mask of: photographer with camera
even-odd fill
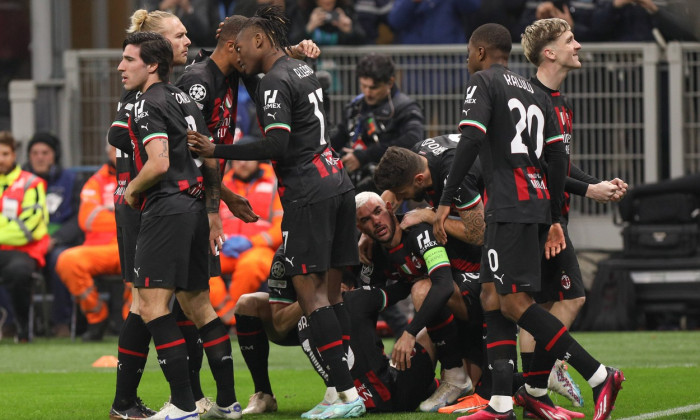
[[[345,4],[345,0],[300,0],[298,8],[293,11],[291,18],[292,23],[289,33],[289,41],[296,44],[296,40],[311,39],[318,45],[359,45],[365,43],[366,37],[361,25],[357,23],[354,9],[351,4]]]
[[[349,172],[357,191],[375,190],[372,178],[373,169],[389,146],[411,147],[424,138],[424,116],[421,108],[413,99],[401,92],[395,84],[394,64],[390,57],[382,54],[370,53],[359,60],[356,70],[361,93],[345,106],[342,121],[331,129],[331,146],[341,154],[341,160],[345,169]]]

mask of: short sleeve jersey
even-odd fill
[[[285,271],[285,257],[281,246],[275,254],[271,266],[268,280],[269,294],[268,300],[270,304],[276,304],[289,305],[297,301],[297,297],[296,292],[293,285],[291,276],[287,275]]]
[[[108,134],[108,142],[116,148],[116,165],[117,187],[114,193],[115,215],[116,221],[118,225],[138,225],[140,221],[140,213],[129,206],[124,199],[124,192],[127,185],[137,174],[134,162],[132,158],[133,149],[128,127],[128,121],[139,93],[138,91],[124,91],[117,106],[117,114],[114,121],[110,127]]]
[[[455,151],[460,136],[456,134],[450,134],[427,139],[415,144],[412,150],[427,159],[432,181],[432,187],[428,190],[425,198],[432,207],[438,205],[454,159]],[[456,216],[458,211],[467,211],[473,208],[482,201],[483,179],[481,175],[481,166],[478,158],[461,183],[451,200],[451,213]],[[481,247],[469,244],[457,239],[449,240],[445,247],[452,266],[455,269],[466,272],[474,272],[479,270],[481,258]]]
[[[569,101],[559,90],[553,90],[547,87],[538,80],[534,75],[530,80],[534,85],[540,88],[549,95],[551,100],[558,123],[559,129],[563,136],[563,140],[565,147],[566,153],[569,158],[569,166],[567,169],[567,176],[570,172],[571,144],[573,129],[573,111]],[[568,216],[570,208],[570,197],[569,193],[565,192],[562,211],[562,222],[568,221]]]
[[[266,136],[272,130],[284,130],[289,132],[289,142],[286,154],[283,158],[272,162],[279,182],[279,194],[284,207],[297,206],[319,201],[350,191],[353,186],[337,155],[328,143],[328,122],[324,110],[322,89],[312,69],[302,61],[283,56],[277,60],[273,66],[260,81],[256,93],[257,115]]]
[[[204,117],[206,124],[215,144],[233,144],[237,109],[237,96],[239,76],[237,72],[228,77],[223,74],[215,63],[210,57],[200,53],[197,61],[187,67],[175,84],[180,89],[189,95],[195,102]],[[225,164],[225,160],[221,160],[222,171]]]
[[[202,199],[203,195],[202,175],[187,146],[187,129],[195,130],[209,137],[208,130],[200,112],[194,102],[184,92],[172,85],[163,83],[155,83],[135,101],[132,114],[129,119],[129,127],[134,145],[134,161],[138,173],[149,158],[145,146],[153,140],[166,139],[168,144],[169,168],[159,182],[146,191],[142,209],[142,217],[175,214],[200,211],[203,207]]]
[[[488,69],[476,73],[469,79],[459,125],[460,129],[471,126],[485,133],[486,137],[479,155],[483,171],[486,201],[485,218],[486,222],[551,223],[549,194],[541,160],[544,148],[549,144],[562,141],[562,135],[559,129],[550,100],[544,92],[532,86],[531,82],[500,65],[493,65]]]

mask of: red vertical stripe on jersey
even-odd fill
[[[320,155],[316,154],[315,156],[314,154],[313,162],[317,169],[322,179],[328,176],[329,174],[326,168],[321,161],[320,157],[322,157]]]
[[[518,196],[518,200],[522,201],[529,200],[528,184],[522,169],[520,168],[513,168],[516,188]]]

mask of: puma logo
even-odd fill
[[[140,267],[138,268],[134,267],[134,272],[137,278],[138,276],[139,278],[139,272],[141,268]]]
[[[503,274],[499,277],[498,275],[494,274],[494,277],[500,281],[501,283],[502,284],[503,284],[503,280],[502,280],[505,274]]]
[[[465,110],[461,110],[463,111],[461,112],[465,114],[465,116],[468,116],[468,112],[471,110],[469,109]]]
[[[266,114],[276,120],[276,112],[274,113],[268,113]]]
[[[146,125],[141,125],[139,126],[145,130],[148,130],[147,124],[149,123],[144,124]]]
[[[293,260],[296,257],[291,257],[291,259],[287,257],[285,257],[285,259],[289,264],[290,266],[294,267]]]

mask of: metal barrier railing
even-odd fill
[[[602,179],[621,177],[632,185],[657,181],[660,175],[660,160],[659,133],[660,122],[667,118],[666,109],[659,108],[661,87],[660,65],[668,60],[669,167],[672,177],[700,170],[700,44],[669,43],[665,53],[655,44],[638,43],[616,44],[585,44],[579,54],[584,67],[570,73],[561,89],[571,100],[574,111],[573,161],[584,170]],[[427,136],[456,132],[466,80],[466,45],[425,45],[413,46],[383,45],[356,47],[325,47],[316,64],[318,70],[328,71],[331,76],[329,121],[339,121],[344,105],[359,93],[355,70],[356,61],[368,52],[389,54],[396,62],[398,86],[424,107]],[[114,115],[121,88],[119,75],[116,70],[121,50],[76,50],[66,52],[64,57],[66,80],[63,94],[55,92],[42,106],[45,110],[60,109],[61,138],[67,143],[68,162],[76,165],[97,164],[104,160],[103,139]],[[609,236],[612,207],[576,198],[572,206],[574,213],[585,217]],[[529,77],[536,69],[524,59],[520,46],[516,45],[511,55],[510,69]],[[615,243],[620,243],[616,230],[612,229]]]

